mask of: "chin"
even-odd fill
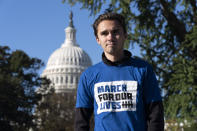
[[[109,53],[107,54],[114,55],[118,53],[119,52],[112,50],[106,52]]]
[[[107,51],[105,52],[111,55],[116,55],[121,54],[122,50],[118,50],[116,47],[116,49],[114,48],[112,49],[105,50]]]

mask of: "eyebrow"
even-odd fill
[[[111,32],[122,30],[119,28],[115,28],[110,31]],[[99,33],[101,34],[109,32],[107,31],[109,30],[104,30]]]

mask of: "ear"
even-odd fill
[[[99,45],[100,45],[100,41],[98,37],[96,37],[96,40]]]

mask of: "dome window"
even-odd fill
[[[63,77],[61,77],[60,82],[61,83],[63,83]]]
[[[59,81],[58,77],[56,77],[56,83],[60,82]]]
[[[72,85],[73,81],[73,76],[71,76],[70,78],[70,82]]]
[[[78,83],[78,77],[76,77],[76,83]]]
[[[66,75],[65,82],[68,83],[68,77]]]

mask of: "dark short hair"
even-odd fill
[[[100,23],[101,22],[104,20],[117,20],[122,27],[125,34],[126,34],[126,29],[125,18],[121,15],[117,13],[108,12],[108,13],[101,14],[95,21],[93,25],[94,33],[94,34],[97,38],[98,29],[97,31],[98,27],[98,26]]]

